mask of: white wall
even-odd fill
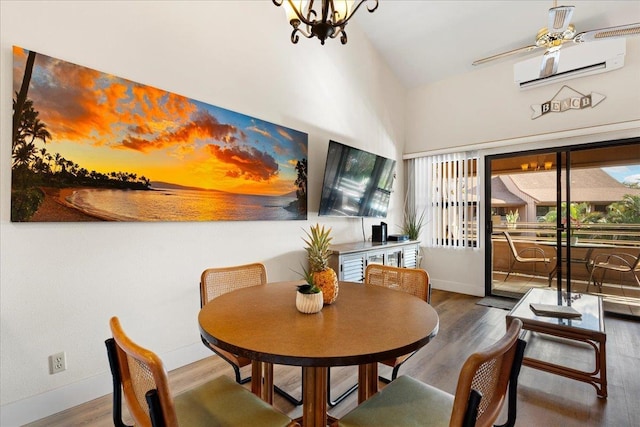
[[[291,44],[283,10],[264,0],[192,2],[181,1],[71,2],[0,1],[0,129],[0,205],[1,425],[12,426],[31,421],[110,392],[108,366],[103,341],[109,336],[108,319],[117,314],[132,337],[161,354],[170,369],[211,354],[200,343],[196,318],[199,307],[198,279],[203,268],[261,261],[266,264],[270,280],[298,279],[290,268],[304,260],[302,229],[318,221],[332,227],[335,243],[362,240],[361,220],[317,218],[317,209],[328,140],[333,139],[400,160],[404,149],[404,89],[381,61],[355,25],[351,26],[347,46],[332,40],[322,47],[316,39]],[[302,131],[309,134],[309,221],[173,223],[10,223],[12,44]],[[397,190],[391,200],[390,233],[401,220],[403,169],[399,160]],[[65,350],[69,369],[56,375],[48,374],[47,355]],[[364,227],[368,237],[374,221],[365,220]]]
[[[513,82],[512,61],[499,62],[465,75],[457,76],[409,92],[407,98],[407,138],[405,148],[405,155],[434,151],[463,151],[470,148],[478,149],[482,176],[485,155],[530,149],[586,143],[640,136],[640,37],[627,38],[625,66],[621,69],[602,74],[574,79],[533,89],[521,90]],[[429,272],[434,288],[484,296],[484,247],[477,249],[442,249],[432,248],[425,250],[423,265]],[[564,84],[584,94],[595,92],[607,96],[602,103],[593,108],[551,114],[532,120],[531,105],[540,104],[554,98]]]

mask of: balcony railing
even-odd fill
[[[569,251],[564,243],[561,247],[561,253],[564,263],[568,260],[571,264],[571,281],[589,281],[591,274],[593,259],[600,254],[628,254],[634,257],[640,256],[640,224],[582,224],[572,228]],[[511,265],[512,255],[503,234],[505,231],[509,233],[518,250],[528,247],[537,247],[544,251],[545,255],[552,260],[551,270],[555,272],[558,255],[555,224],[519,222],[513,225],[504,223],[493,225],[493,271],[509,271]],[[546,272],[542,264],[530,264],[514,263],[512,273],[544,277]],[[637,283],[631,272],[622,274],[608,274],[605,278],[608,283],[637,287]],[[567,273],[567,268],[563,266],[564,277]],[[562,241],[566,242],[564,234]]]

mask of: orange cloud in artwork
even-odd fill
[[[226,175],[233,178],[241,177],[248,180],[259,181],[267,181],[278,175],[278,165],[274,158],[268,154],[260,151],[253,147],[247,147],[246,151],[238,147],[222,148],[211,143],[208,147],[210,153],[219,160],[233,167],[228,170]]]
[[[231,125],[219,123],[215,117],[205,111],[198,111],[194,116],[192,120],[179,125],[174,129],[169,129],[150,139],[130,135],[119,143],[122,147],[144,152],[162,148],[173,145],[192,144],[198,139],[206,140],[211,139],[226,143],[234,143],[239,140],[235,135],[237,131],[236,127]],[[143,125],[131,127],[130,132],[140,135],[145,135],[153,133],[148,125]]]

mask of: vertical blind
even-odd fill
[[[478,216],[479,208],[479,189],[477,176],[478,157],[476,152],[464,152],[416,158],[408,160],[407,208],[419,213],[424,212],[425,224],[422,240],[427,247],[477,247],[479,232]]]

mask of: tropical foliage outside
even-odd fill
[[[607,213],[591,211],[591,205],[585,202],[581,203],[571,203],[569,206],[569,221],[573,230],[585,230],[588,238],[597,239],[626,240],[635,240],[638,238],[631,236],[623,236],[615,234],[609,235],[597,234],[589,235],[587,230],[593,226],[609,224],[640,224],[640,196],[636,195],[627,194],[619,201],[611,203],[607,208]],[[541,222],[550,223],[556,223],[558,214],[556,208],[548,212],[545,216],[541,218]],[[561,223],[567,226],[567,207],[565,202],[561,206]]]

